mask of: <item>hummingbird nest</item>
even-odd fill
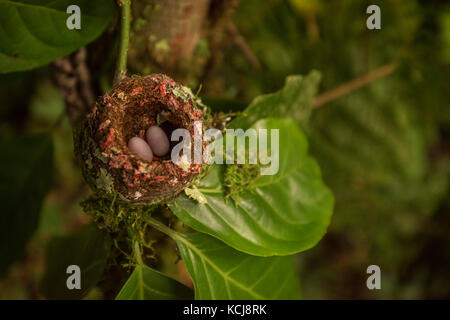
[[[173,163],[169,154],[159,158],[155,157],[151,162],[139,158],[128,150],[127,142],[133,137],[144,138],[146,129],[155,125],[161,127],[169,138],[173,130],[180,128],[187,129],[191,135],[191,145],[194,145],[194,121],[203,121],[203,127],[209,114],[207,109],[189,88],[183,87],[167,76],[160,74],[155,74],[142,77],[126,78],[115,85],[110,93],[100,98],[93,109],[75,131],[75,152],[80,160],[84,177],[93,190],[99,195],[121,201],[136,204],[156,204],[174,197],[195,180],[201,172],[203,164],[192,163],[183,166]],[[180,142],[170,142],[170,149]]]

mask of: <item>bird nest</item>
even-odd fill
[[[160,74],[155,74],[142,77],[126,78],[116,84],[110,93],[101,97],[92,111],[79,126],[75,133],[75,152],[80,160],[84,177],[90,186],[99,193],[118,200],[135,203],[151,204],[160,202],[176,195],[191,183],[201,173],[203,164],[190,163],[186,165],[175,164],[171,159],[170,154],[160,158],[155,157],[151,162],[140,159],[128,150],[128,141],[133,137],[139,137],[144,138],[146,129],[157,124],[162,128],[170,139],[172,131],[179,128],[187,129],[191,135],[191,145],[194,145],[194,121],[201,121],[206,124],[207,110],[188,88],[183,87],[167,76]],[[171,148],[179,142],[171,142]]]

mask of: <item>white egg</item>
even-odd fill
[[[153,157],[153,153],[152,150],[145,140],[139,137],[134,137],[129,140],[128,145],[129,150],[135,155],[140,158],[147,161],[152,161]]]
[[[166,155],[169,151],[170,147],[169,139],[165,133],[160,127],[156,126],[152,126],[147,130],[146,135],[147,141],[150,146],[150,147],[154,154],[158,156],[162,156]]]

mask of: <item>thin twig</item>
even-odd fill
[[[325,104],[340,98],[351,93],[356,90],[361,88],[379,79],[387,76],[393,73],[396,68],[396,64],[386,64],[355,79],[345,83],[329,91],[323,93],[317,96],[314,104],[314,108],[317,108]]]
[[[216,76],[216,73],[223,60],[223,48],[227,38],[225,37],[227,24],[230,22],[231,18],[239,4],[241,0],[217,0],[211,2],[208,19],[210,23],[207,34],[208,36],[208,42],[210,53],[208,60],[204,68],[201,81],[205,87],[205,92],[209,92],[220,91],[223,86],[223,82],[221,78]]]
[[[130,16],[131,16],[130,12],[131,0],[119,0],[119,4],[121,7],[121,35],[119,53],[117,63],[116,77],[116,81],[121,79],[126,76],[127,68],[127,57],[129,44],[130,26]]]
[[[233,22],[229,22],[227,25],[226,29],[227,31],[230,35],[231,36],[234,43],[240,50],[247,61],[249,62],[253,69],[258,70],[261,68],[260,62],[253,52],[249,45],[247,43],[245,39],[240,33],[237,27],[236,26]]]

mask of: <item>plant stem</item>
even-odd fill
[[[140,247],[140,243],[139,245],[138,241],[135,241],[134,246],[134,254],[137,264],[142,265],[144,264],[142,259],[142,255]]]
[[[121,4],[121,29],[120,42],[119,53],[117,61],[116,81],[121,79],[126,76],[127,68],[127,57],[129,44],[130,24],[130,20],[131,13],[130,15],[131,0],[119,0],[119,4]]]
[[[144,218],[147,223],[151,226],[175,240],[179,240],[180,236],[179,236],[178,232],[175,231],[171,229],[159,221],[151,217],[147,216],[144,217]]]
[[[210,194],[220,194],[224,193],[224,191],[219,189],[208,189],[198,188],[196,189],[203,193]]]
[[[356,90],[361,88],[379,79],[387,76],[393,73],[396,68],[396,64],[386,64],[357,78],[343,84],[329,91],[323,93],[316,97],[314,105],[314,108],[317,108],[325,104],[340,98],[351,93]]]

